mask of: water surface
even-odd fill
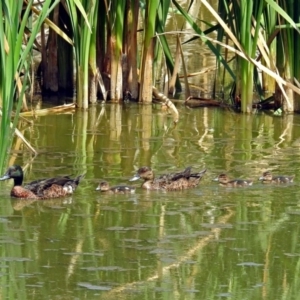
[[[190,109],[179,105],[180,121],[175,127],[169,114],[161,110],[160,106],[129,105],[99,105],[84,112],[38,117],[30,127],[24,125],[23,133],[40,154],[33,158],[29,151],[16,140],[9,164],[18,163],[26,169],[25,181],[51,176],[87,174],[73,197],[63,199],[39,201],[12,200],[9,196],[12,182],[0,182],[0,199],[1,295],[3,299],[208,299],[297,299],[299,290],[298,282],[300,261],[299,226],[300,222],[299,189],[299,163],[300,119],[298,115],[275,117],[265,114],[246,116],[215,108]],[[99,180],[106,179],[112,184],[132,184],[128,180],[142,164],[151,166],[157,174],[179,171],[190,165],[196,171],[207,167],[207,173],[198,188],[177,192],[144,191],[140,187],[141,182],[134,183],[137,187],[136,193],[131,195],[104,195],[95,191]],[[251,178],[256,181],[251,188],[223,188],[211,180],[224,171],[233,178]],[[266,169],[278,174],[296,175],[295,183],[288,185],[262,185],[257,179]]]

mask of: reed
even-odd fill
[[[130,91],[130,97],[135,100],[138,99],[139,88],[138,83],[138,65],[139,57],[138,52],[137,35],[138,27],[139,5],[139,0],[131,0],[127,2],[126,17],[126,29],[124,33],[125,38],[123,42],[124,42],[124,51],[127,57],[127,69],[124,76],[123,81],[124,82],[123,89],[125,92]]]
[[[286,1],[281,2],[282,7],[275,2],[270,0],[260,1],[249,1],[223,0],[223,6],[226,13],[222,20],[217,12],[213,10],[207,0],[202,0],[202,2],[210,11],[222,27],[237,49],[235,53],[239,55],[236,57],[237,65],[235,70],[237,79],[236,84],[235,99],[240,100],[241,111],[245,113],[251,113],[252,111],[254,86],[253,82],[255,73],[254,71],[258,64],[257,60],[263,58],[265,62],[269,62],[265,65],[260,64],[260,69],[275,78],[278,84],[278,90],[283,97],[283,108],[287,111],[293,111],[293,105],[283,87],[284,84],[287,89],[299,93],[299,89],[294,85],[291,79],[291,74],[287,80],[284,72],[279,76],[276,68],[273,63],[274,52],[270,52],[268,45],[268,41],[274,38],[278,32],[273,32],[269,36],[265,30],[264,21],[269,22],[270,28],[274,28],[274,20],[281,19],[288,24],[288,28],[293,28],[291,32],[298,35],[295,31],[299,31],[295,23],[287,12],[288,8],[282,9],[286,6]],[[287,54],[287,49],[294,49],[293,44],[288,42],[291,38],[291,36],[282,41],[284,48],[281,54],[288,55],[289,60],[293,61],[294,53]],[[223,21],[225,17],[226,23]],[[292,15],[292,8],[290,12]]]
[[[152,102],[153,71],[154,52],[155,44],[155,33],[156,13],[160,0],[154,0],[152,1],[146,1],[144,27],[145,25],[144,31],[144,35],[142,56],[141,61],[140,83],[139,102],[150,103]]]
[[[79,108],[87,109],[89,101],[89,59],[91,39],[92,33],[93,19],[96,3],[98,1],[83,0],[85,1],[73,0],[67,0],[66,2],[69,10],[73,33],[74,45],[76,68],[76,101]]]
[[[27,35],[27,26],[33,4],[33,0],[26,2],[25,10],[23,12],[23,0],[17,0],[13,1],[0,1],[0,10],[2,13],[2,21],[0,23],[0,34],[1,38],[0,47],[0,58],[1,66],[6,66],[0,68],[0,93],[1,111],[0,142],[0,170],[3,170],[6,161],[7,155],[10,149],[15,129],[18,123],[18,119],[27,86],[30,69],[31,53],[35,39],[40,29],[43,22],[49,13],[56,6],[59,1],[46,0],[36,16],[35,20],[32,23],[30,35]],[[11,113],[14,108],[14,114]],[[22,76],[22,82],[20,79]]]
[[[62,38],[68,41],[72,40],[75,54],[76,84],[76,98],[77,106],[85,109],[97,101],[98,84],[105,100],[109,89],[112,101],[121,101],[128,90],[134,98],[144,103],[151,103],[154,74],[158,74],[161,69],[158,58],[165,62],[167,72],[173,76],[170,90],[180,90],[181,86],[177,74],[178,67],[174,67],[174,56],[178,60],[180,53],[180,33],[184,33],[180,29],[172,34],[177,35],[178,45],[176,54],[171,52],[165,32],[165,23],[169,16],[173,17],[175,13],[181,15],[215,56],[217,65],[223,65],[225,70],[236,83],[236,98],[241,100],[240,106],[243,113],[251,113],[252,109],[258,60],[263,63],[263,71],[269,74],[275,74],[278,69],[282,76],[278,81],[278,75],[272,75],[282,96],[282,106],[285,112],[295,111],[294,91],[298,92],[293,79],[299,79],[299,67],[300,61],[297,57],[299,45],[299,30],[296,23],[299,8],[295,2],[281,0],[276,2],[272,0],[257,1],[251,0],[219,0],[220,12],[213,9],[208,0],[201,0],[201,4],[211,13],[217,22],[213,24],[199,21],[190,15],[177,0],[146,0],[142,1],[132,0],[110,1],[79,0],[53,1],[48,0],[42,3],[38,12],[32,7],[33,1],[2,1],[0,6],[4,21],[0,25],[0,33],[3,38],[1,45],[1,63],[12,67],[1,70],[0,80],[2,81],[0,89],[3,115],[1,121],[2,146],[5,150],[10,140],[5,138],[12,135],[9,121],[14,99],[18,100],[15,111],[21,110],[29,69],[32,45],[39,29],[51,10],[60,3],[66,6],[72,27],[72,36]],[[234,69],[223,54],[222,42],[226,44],[225,48],[230,50],[230,45],[234,44],[236,57],[236,68]],[[27,21],[32,11],[37,17],[33,24],[32,32],[25,44],[23,42]],[[138,24],[143,24],[140,34],[144,36],[140,47],[137,46]],[[218,36],[214,41],[207,34],[218,30]],[[62,36],[63,31],[52,25],[48,25]],[[20,69],[25,80],[20,86]],[[274,85],[263,82],[261,86],[269,88]],[[139,15],[144,17],[144,22],[138,23]],[[205,30],[201,29],[202,23],[206,26]],[[186,64],[182,61],[183,70]]]
[[[295,31],[291,24],[293,22],[287,23],[290,17],[298,21],[299,15],[297,14],[297,10],[299,13],[298,3],[293,2],[289,1],[282,1],[278,1],[280,6],[283,10],[282,15],[278,19],[278,24],[277,28],[280,29],[278,38],[277,49],[276,64],[280,73],[284,79],[291,83],[294,83],[295,74],[299,81],[299,74],[300,74],[298,70],[300,65],[299,49],[300,37],[299,32]],[[288,101],[284,101],[281,93],[276,95],[276,99],[282,107],[283,111],[288,112],[293,112],[295,103],[295,94],[290,88],[286,87],[284,89],[285,94],[287,95]]]
[[[123,35],[125,12],[125,0],[120,0],[116,1],[111,1],[112,6],[109,12],[110,20],[109,18],[110,33],[111,33],[109,42],[110,44],[111,73],[110,84],[111,82],[111,98],[113,102],[119,102],[123,97],[123,74],[122,55],[123,39]]]

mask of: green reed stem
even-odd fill
[[[0,61],[2,66],[6,66],[0,68],[0,99],[2,110],[0,134],[0,169],[2,172],[13,138],[15,129],[18,123],[18,118],[22,103],[22,99],[27,85],[27,80],[30,69],[30,57],[34,41],[43,22],[53,8],[58,4],[59,0],[52,1],[50,0],[43,2],[40,12],[33,24],[31,34],[28,40],[24,43],[25,30],[33,2],[33,0],[27,2],[26,8],[21,17],[21,15],[24,4],[24,0],[16,0],[14,1],[0,1],[0,10],[2,13],[2,20],[0,23],[0,34],[1,38],[0,47]],[[22,87],[20,91],[17,91],[17,81],[22,71],[24,75],[22,78]],[[11,113],[15,104],[15,110],[14,117]]]

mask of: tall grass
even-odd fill
[[[250,58],[255,59],[256,55],[258,39],[258,35],[260,28],[259,24],[261,23],[262,11],[264,5],[263,1],[259,1],[259,3],[255,3],[252,1],[241,1],[240,4],[239,15],[235,14],[235,21],[239,30],[238,33],[240,37],[241,44],[245,52]],[[241,112],[251,113],[252,109],[254,84],[254,66],[251,61],[239,58],[240,65],[240,69],[239,78],[241,81],[240,88],[238,92],[241,96]],[[257,26],[252,27],[252,19],[255,18]]]
[[[155,31],[156,13],[160,0],[154,0],[152,1],[146,1],[145,13],[144,30],[144,35],[142,56],[141,63],[140,83],[139,102],[150,103],[152,102],[153,70],[154,52],[155,41],[154,37],[155,35]]]
[[[93,21],[94,12],[97,11],[96,6],[97,1],[83,0],[85,1],[73,0],[68,0],[66,1],[70,15],[73,31],[74,44],[76,67],[76,95],[77,103],[78,107],[84,109],[88,108],[89,88],[89,61],[90,47],[92,34],[91,21]]]
[[[111,70],[111,97],[112,101],[116,102],[120,101],[123,97],[123,87],[122,64],[122,58],[123,36],[124,25],[125,11],[125,0],[120,0],[116,1],[111,2],[112,5],[109,11],[109,18],[110,34],[109,38],[110,48]]]
[[[125,37],[124,42],[124,51],[127,55],[127,59],[128,69],[126,73],[126,77],[124,79],[125,83],[123,87],[124,91],[130,91],[131,97],[134,99],[138,99],[138,88],[139,90],[138,81],[138,62],[139,58],[137,54],[138,53],[137,34],[138,26],[139,4],[139,0],[130,0],[127,6],[126,29],[127,29],[124,34]]]
[[[254,68],[259,69],[271,76],[277,81],[279,87],[276,92],[279,91],[284,97],[283,107],[287,107],[287,111],[293,110],[291,103],[283,87],[283,85],[294,92],[300,94],[300,89],[293,84],[291,80],[287,80],[284,73],[279,75],[276,69],[272,63],[264,65],[256,59],[263,57],[265,61],[271,62],[273,53],[269,50],[267,41],[272,38],[272,35],[267,36],[264,26],[260,25],[270,16],[271,9],[276,13],[276,18],[272,17],[272,23],[274,19],[282,19],[291,28],[293,28],[293,34],[299,34],[294,31],[299,31],[295,23],[282,7],[272,0],[259,1],[249,1],[223,0],[227,15],[225,21],[219,17],[219,13],[212,9],[207,0],[202,0],[202,2],[210,11],[222,27],[237,49],[235,50],[228,45],[221,44],[237,54],[237,66],[236,70],[237,76],[237,81],[236,98],[241,99],[241,111],[247,113],[252,113],[253,95],[253,88]],[[288,56],[291,61],[298,53],[293,53],[287,54],[287,51],[282,51]],[[291,49],[293,49],[287,40],[282,43]],[[282,5],[287,4],[287,1],[282,1]],[[267,11],[269,16],[264,17]]]
[[[20,112],[23,98],[27,84],[28,75],[30,70],[30,56],[35,38],[43,22],[49,13],[59,1],[46,0],[43,5],[31,27],[31,33],[29,37],[25,33],[27,23],[30,16],[33,0],[28,1],[23,12],[23,0],[16,0],[14,1],[0,1],[0,10],[2,13],[2,19],[0,23],[0,34],[1,38],[0,45],[0,60],[1,64],[0,73],[0,100],[2,109],[1,114],[0,143],[0,170],[2,170],[14,135],[14,131],[17,125],[19,112]],[[12,117],[12,111],[14,107],[14,114]],[[22,84],[20,78],[22,73]],[[26,41],[23,37],[27,37]]]
[[[280,72],[286,80],[292,83],[294,82],[294,78],[296,74],[296,70],[299,69],[300,61],[299,54],[299,50],[300,34],[293,29],[292,26],[287,26],[284,18],[280,16],[278,22],[278,26],[281,30],[279,35],[277,47],[277,61],[276,63]],[[284,11],[283,13],[296,20],[294,21],[299,23],[299,16],[297,12],[299,4],[295,2],[282,1],[282,0],[278,2],[281,6]],[[283,102],[282,107],[284,111],[290,112],[294,112],[294,95],[293,91],[289,88],[285,88],[285,92],[287,96],[288,100],[286,101],[277,98],[279,102]],[[299,80],[299,70],[298,75],[297,79]]]
[[[189,15],[178,1],[146,0],[142,1],[132,0],[112,1],[98,0],[66,0],[67,7],[73,30],[71,38],[74,42],[76,78],[77,104],[80,108],[88,108],[89,102],[96,103],[98,75],[106,75],[106,85],[100,84],[104,98],[107,90],[111,90],[111,98],[117,101],[122,100],[125,89],[141,102],[152,103],[153,74],[159,64],[155,64],[155,51],[159,37],[164,59],[171,74],[174,70],[173,55],[164,34],[165,29],[164,25],[170,13],[171,2],[180,14],[216,57],[216,61],[222,63],[233,79],[237,78],[237,88],[236,93],[241,99],[241,112],[252,113],[255,70],[258,66],[276,80],[283,96],[283,108],[287,111],[294,111],[293,93],[300,91],[294,84],[294,78],[299,79],[299,60],[298,56],[299,32],[296,24],[298,7],[296,2],[266,0],[262,1],[230,0],[219,0],[224,11],[221,19],[219,13],[213,10],[208,0],[201,0],[202,4],[215,16],[216,24],[210,27],[210,32],[221,28],[235,48],[237,69],[233,70],[221,54],[221,46],[231,50],[230,46],[208,37],[196,18]],[[32,7],[33,1],[14,0],[16,1],[1,1],[0,6],[3,21],[0,25],[0,64],[7,67],[0,69],[0,99],[2,107],[1,120],[0,169],[2,167],[7,151],[10,146],[12,133],[18,121],[18,113],[21,108],[29,70],[29,58],[34,40],[41,25],[50,12],[60,1],[47,0],[40,5],[38,15]],[[268,41],[276,29],[280,34],[280,43],[277,49],[278,66],[282,76],[278,75],[274,60],[274,46],[270,52]],[[138,15],[145,17],[140,34],[144,37],[141,47],[137,47]],[[24,42],[26,24],[32,12],[37,15],[25,44]],[[16,117],[11,120],[11,113],[15,102]],[[127,60],[126,64],[122,64],[123,53]],[[263,57],[263,63],[257,61],[257,57]],[[20,77],[21,71],[23,75],[21,84]],[[177,88],[180,89],[180,84],[177,80]],[[138,91],[138,80],[141,86]],[[127,72],[125,79],[123,72]],[[282,89],[285,84],[288,88]],[[276,20],[281,20],[276,25]],[[269,30],[265,30],[269,24]],[[137,76],[139,71],[139,81]]]

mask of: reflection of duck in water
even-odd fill
[[[27,199],[44,199],[57,198],[72,194],[76,189],[80,181],[84,175],[80,175],[73,179],[67,176],[61,177],[57,177],[46,179],[41,179],[33,181],[29,183],[22,187],[23,179],[23,171],[21,167],[17,165],[14,165],[9,167],[7,171],[0,179],[1,180],[14,179],[14,186],[11,191],[11,196],[13,197]]]
[[[155,178],[153,170],[149,167],[145,166],[140,168],[134,176],[129,180],[132,181],[142,179],[145,181],[142,185],[142,188],[150,190],[179,190],[196,187],[207,170],[205,169],[197,173],[191,173],[191,167],[186,168],[185,170],[181,172],[168,174]]]
[[[104,192],[112,194],[119,194],[134,193],[135,191],[135,187],[133,187],[125,185],[119,185],[111,187],[107,181],[101,181],[96,189],[98,191]]]
[[[221,186],[230,187],[237,187],[250,186],[253,184],[253,180],[236,179],[230,180],[228,176],[226,174],[222,173],[217,178],[213,179],[213,181],[217,181],[219,182]]]
[[[294,179],[295,175],[288,176],[284,175],[280,175],[274,176],[268,171],[267,171],[263,173],[263,175],[258,179],[264,183],[275,183],[279,184],[284,183],[292,183]]]

